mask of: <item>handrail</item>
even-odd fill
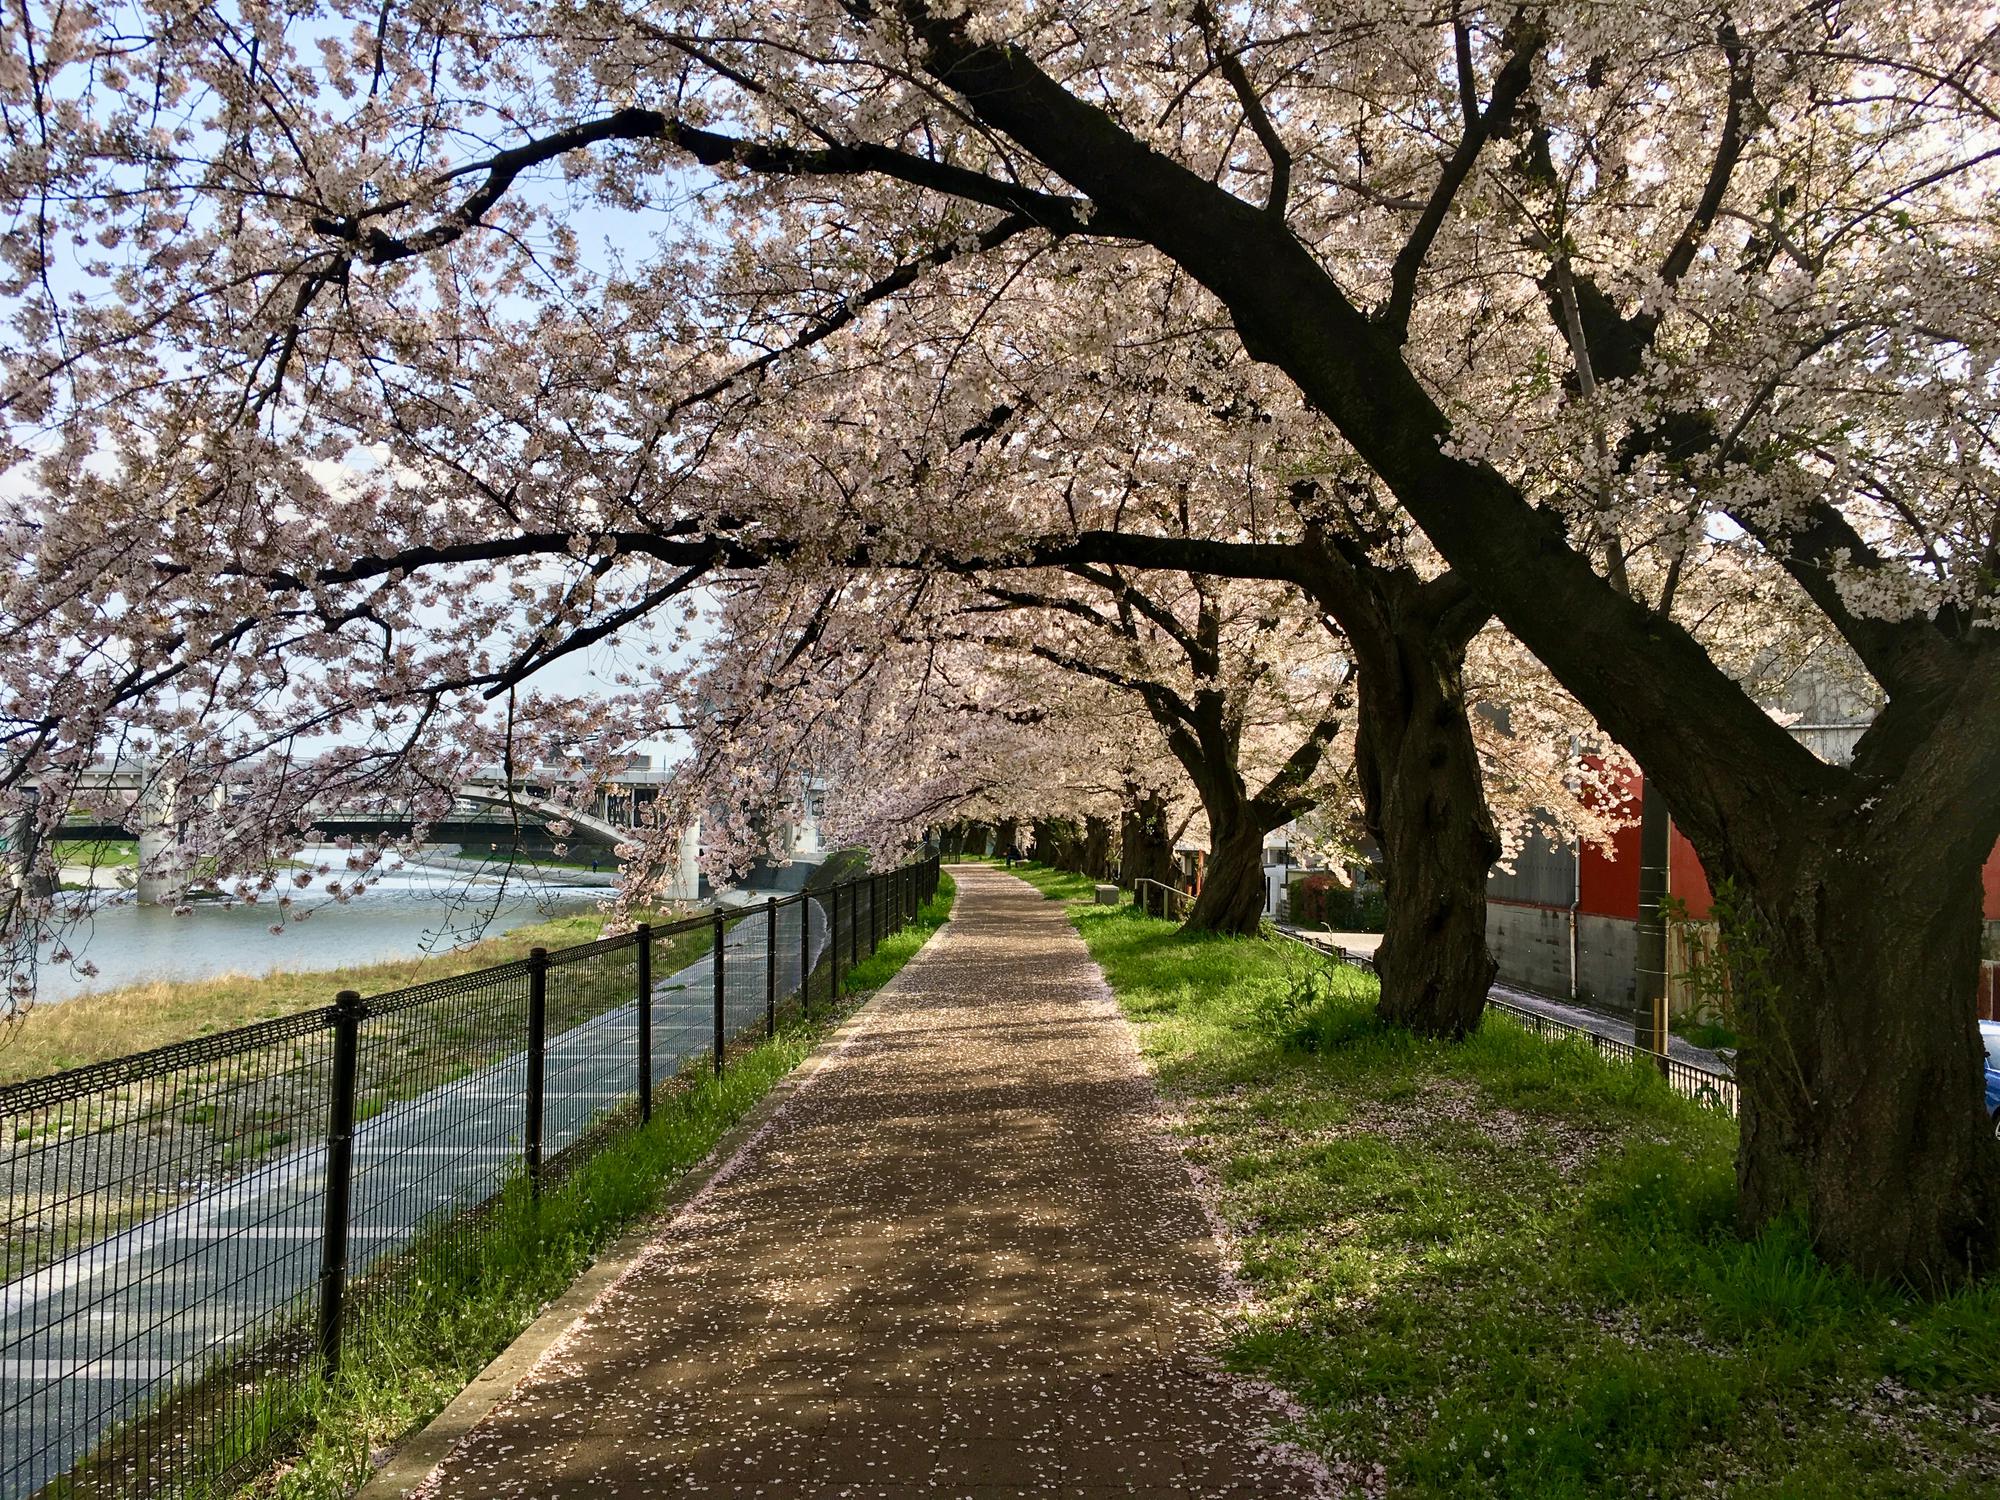
[[[1191,894],[1173,885],[1147,877],[1138,877],[1133,882],[1134,905],[1164,919],[1169,915],[1169,906],[1177,904],[1183,910],[1191,908],[1194,900]],[[1148,900],[1145,893],[1149,888],[1153,896]]]

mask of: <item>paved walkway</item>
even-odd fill
[[[1154,1099],[1125,1026],[1061,908],[1003,872],[973,865],[954,870],[960,892],[953,920],[871,1006],[844,1045],[496,1412],[473,1431],[426,1488],[438,1496],[857,1496],[1309,1496],[1319,1490],[1292,1453],[1260,1441],[1279,1416],[1263,1394],[1209,1371],[1202,1356],[1225,1296],[1219,1254],[1181,1162],[1154,1119]]]

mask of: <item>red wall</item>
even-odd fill
[[[1620,828],[1614,838],[1615,861],[1589,845],[1584,848],[1580,865],[1581,910],[1589,913],[1637,920],[1640,831],[1636,821]],[[1712,914],[1712,894],[1705,873],[1690,842],[1675,827],[1670,831],[1669,891],[1686,906],[1690,917],[1702,920]],[[1982,869],[1984,917],[1990,921],[2000,921],[2000,844]],[[1635,778],[1631,791],[1635,813],[1641,796],[1640,784]]]
[[[1684,904],[1691,919],[1705,919],[1712,914],[1712,894],[1704,870],[1692,845],[1676,826],[1670,831],[1669,877],[1669,892]]]
[[[1618,829],[1614,837],[1615,858],[1609,857],[1594,845],[1584,845],[1579,865],[1580,910],[1585,913],[1636,920],[1639,914],[1638,881],[1640,858],[1640,828],[1636,821]]]

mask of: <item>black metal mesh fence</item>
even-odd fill
[[[1585,1038],[1605,1057],[1626,1061],[1642,1058],[1660,1071],[1674,1089],[1701,1104],[1736,1114],[1738,1109],[1738,1084],[1731,1076],[1676,1057],[1661,1054],[1508,1001],[1495,995],[1488,995],[1488,1008],[1502,1013],[1540,1035]],[[1376,967],[1372,955],[1351,949],[1325,946],[1293,937],[1293,941],[1315,954],[1372,971]]]
[[[445,1254],[512,1179],[539,1177],[565,1152],[584,1151],[688,1066],[721,1066],[729,1043],[760,1038],[791,1008],[827,1006],[842,975],[913,909],[886,892],[935,893],[934,860],[895,874],[649,929],[270,1022],[0,1089],[0,1500],[24,1500],[60,1483],[70,1494],[163,1494],[209,1484],[257,1463],[297,1425],[306,1387],[429,1256]]]
[[[315,1235],[303,1228],[322,1218],[325,1117],[331,1065],[330,1012],[316,1011],[11,1087],[0,1098],[0,1494],[28,1495],[77,1467],[93,1488],[143,1490],[173,1484],[196,1455],[212,1451],[301,1373],[302,1362],[257,1357],[266,1345],[282,1344],[308,1306],[317,1271]],[[249,1354],[261,1389],[213,1378],[218,1367]],[[171,1429],[146,1420],[166,1395],[193,1392]]]

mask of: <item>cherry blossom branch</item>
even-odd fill
[[[1469,123],[1455,150],[1446,163],[1412,231],[1390,267],[1391,291],[1375,320],[1399,340],[1406,338],[1418,280],[1432,245],[1461,186],[1470,175],[1487,141],[1510,122],[1514,107],[1531,82],[1533,62],[1543,43],[1543,34],[1537,24],[1520,18],[1510,29],[1507,58],[1494,79],[1488,103]],[[1462,68],[1460,89],[1469,88]]]
[[[482,172],[485,178],[441,220],[412,234],[397,236],[370,222],[412,206],[408,197],[341,215],[316,215],[308,227],[348,246],[363,264],[383,265],[443,248],[479,226],[525,171],[572,153],[613,142],[657,142],[679,150],[705,165],[779,176],[880,176],[1017,215],[1055,234],[1124,235],[1117,215],[1101,215],[1085,200],[1043,192],[914,154],[867,142],[817,148],[804,148],[742,139],[695,126],[656,110],[633,107],[555,131],[452,171],[446,180]]]

